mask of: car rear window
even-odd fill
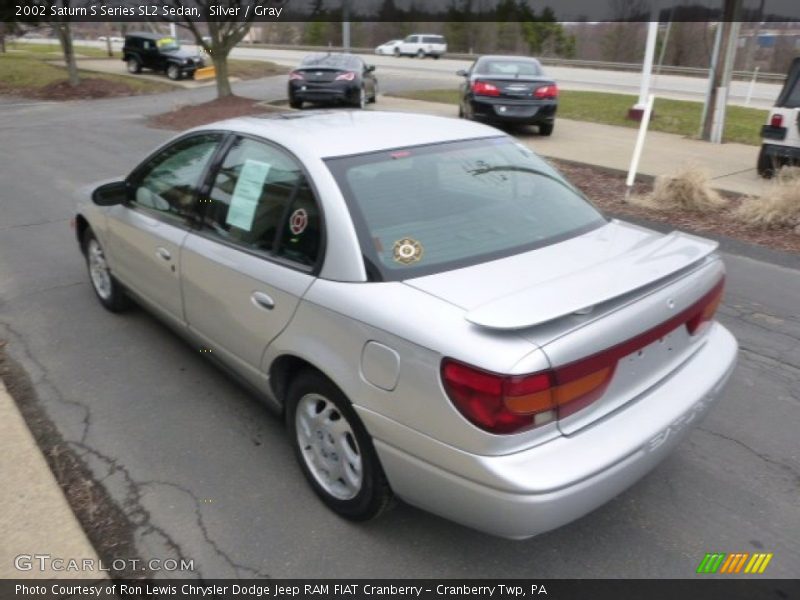
[[[594,229],[606,222],[601,214],[551,166],[524,146],[505,136],[396,149],[326,160],[345,197],[354,220],[368,271],[374,279],[400,280],[471,265],[549,245]]]
[[[539,76],[543,74],[540,64],[536,61],[530,60],[515,60],[489,59],[479,61],[475,70],[477,74],[487,75],[510,76]]]
[[[300,65],[303,67],[316,67],[342,69],[357,69],[360,64],[360,59],[351,55],[337,54],[320,54],[305,57]]]

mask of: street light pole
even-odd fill
[[[345,52],[349,52],[351,43],[350,36],[350,0],[343,0],[342,9],[342,45]]]

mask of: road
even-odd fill
[[[181,557],[195,560],[195,576],[214,577],[691,577],[706,551],[773,551],[769,572],[773,577],[797,577],[800,563],[800,458],[797,441],[800,413],[800,270],[727,254],[728,290],[720,319],[735,333],[742,347],[740,361],[723,400],[666,462],[621,496],[575,523],[528,541],[512,542],[488,537],[402,504],[378,521],[355,525],[333,516],[311,493],[296,464],[279,422],[264,407],[142,309],[117,316],[104,311],[94,297],[68,221],[72,215],[74,190],[91,182],[125,173],[172,133],[145,127],[141,115],[167,110],[176,103],[208,98],[210,89],[161,96],[56,104],[7,101],[0,106],[0,179],[0,338],[9,339],[10,352],[31,375],[40,399],[55,424],[130,517],[140,551],[145,558]],[[238,94],[279,98],[285,86],[283,78],[237,84]]]
[[[448,59],[441,60],[408,58],[363,54],[364,60],[377,66],[379,76],[401,76],[415,80],[420,87],[431,88],[456,87],[461,79],[454,72],[470,67],[471,61]],[[547,73],[555,78],[563,89],[624,93],[639,95],[641,74],[634,72],[551,66],[546,68]],[[703,78],[662,74],[653,76],[651,92],[660,97],[704,102],[708,81]],[[256,60],[267,60],[288,66],[296,66],[308,52],[288,49],[272,49],[256,48],[243,44],[233,50],[231,57]],[[753,86],[750,107],[766,109],[772,107],[783,85],[760,82]],[[744,105],[748,96],[749,82],[733,81],[729,98],[729,104]],[[80,40],[77,44],[106,48],[105,42]],[[52,43],[52,40],[33,39],[28,41],[35,43]],[[121,44],[114,44],[115,50],[119,51]]]

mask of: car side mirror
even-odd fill
[[[113,182],[104,184],[96,188],[92,193],[92,201],[99,206],[112,206],[125,203],[129,197],[129,188],[126,181],[115,181]]]
[[[366,70],[368,72],[374,72],[376,68],[376,66],[374,65],[367,65]]]
[[[459,69],[461,70],[456,71],[456,75],[463,77],[468,77],[469,73],[465,70],[463,69]]]

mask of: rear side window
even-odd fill
[[[504,76],[541,76],[543,73],[539,63],[532,60],[523,61],[515,60],[507,60],[489,59],[479,61],[475,70],[478,74]]]
[[[433,44],[444,44],[444,38],[440,36],[426,36],[422,39],[424,43]]]
[[[208,198],[201,202],[203,223],[207,232],[226,241],[251,249],[275,254],[304,266],[314,266],[320,253],[321,239],[320,214],[317,203],[304,173],[294,158],[278,148],[247,138],[237,138],[215,176]]]
[[[328,164],[348,203],[357,229],[364,256],[385,280],[400,280],[471,265],[549,245],[594,229],[606,222],[601,214],[555,170],[525,147],[506,136],[416,147],[327,160]]]

